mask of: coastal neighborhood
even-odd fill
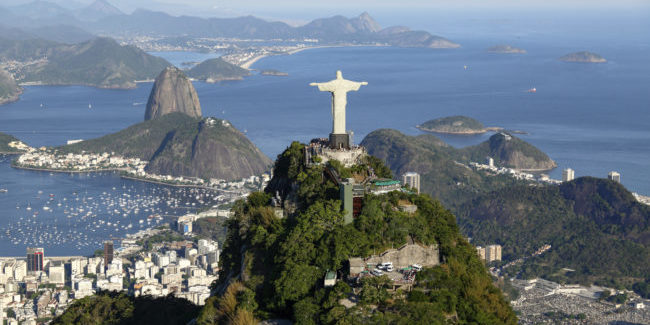
[[[228,181],[220,179],[201,179],[203,178],[152,174],[145,171],[147,162],[137,158],[127,158],[117,155],[106,153],[99,154],[83,152],[79,154],[69,153],[61,153],[54,149],[42,148],[38,149],[21,147],[28,152],[22,154],[15,160],[14,167],[27,169],[57,172],[77,173],[119,171],[123,177],[144,181],[160,183],[164,185],[197,187],[216,190],[229,191],[243,195],[250,191],[263,189],[265,185],[270,179],[270,174],[266,173],[259,176],[252,176],[236,181]]]
[[[136,296],[145,295],[156,297],[171,295],[186,299],[195,304],[202,305],[210,295],[210,284],[216,279],[220,251],[218,243],[212,240],[195,238],[190,232],[183,236],[177,235],[166,225],[129,234],[115,247],[113,240],[104,241],[104,247],[91,257],[72,256],[68,257],[49,257],[43,248],[27,248],[26,257],[0,258],[0,309],[5,311],[7,324],[32,324],[41,323],[61,314],[74,301],[101,291],[124,291]],[[161,240],[166,238],[175,238],[178,240]]]

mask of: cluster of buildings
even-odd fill
[[[532,181],[536,181],[546,183],[555,184],[559,184],[562,182],[558,180],[551,179],[546,175],[543,174],[538,177],[531,173],[524,172],[513,168],[499,167],[495,166],[493,158],[488,157],[485,164],[481,164],[476,162],[470,162],[469,166],[477,170],[481,170],[486,171],[493,174],[500,175],[507,175],[519,180]]]
[[[90,153],[72,154],[74,153],[61,154],[54,150],[49,150],[45,148],[41,148],[37,150],[33,149],[19,156],[16,162],[16,166],[27,168],[50,169],[60,171],[90,171],[113,170],[126,170],[133,171],[137,173],[143,172],[148,162],[135,158],[126,158],[107,153],[98,154]]]
[[[123,286],[123,273],[121,260],[112,260],[111,250],[105,257],[56,257],[46,258],[43,248],[33,248],[29,247],[25,258],[3,258],[0,262],[0,310],[6,313],[8,324],[33,323],[38,319],[53,317],[62,313],[75,299],[79,299],[92,294],[98,289],[111,290],[121,290]]]
[[[260,176],[253,176],[230,182],[220,179],[211,179],[207,180],[202,178],[152,174],[145,171],[148,162],[137,158],[128,158],[117,156],[113,153],[104,153],[100,154],[88,153],[75,154],[71,153],[61,154],[54,150],[43,147],[39,149],[27,147],[27,152],[19,156],[15,163],[16,167],[27,168],[44,169],[53,171],[80,172],[102,171],[119,170],[125,172],[126,177],[174,185],[205,187],[210,189],[240,191],[245,190],[258,190],[264,188],[270,179],[270,175],[266,173]],[[15,148],[27,146],[19,142]]]
[[[158,296],[165,296],[169,294],[173,294],[178,297],[184,298],[198,305],[203,305],[210,294],[210,284],[217,279],[218,265],[220,251],[217,242],[201,238],[196,244],[190,241],[185,241],[156,244],[152,251],[141,253],[134,258],[132,265],[126,268],[129,275],[129,279],[133,284],[133,289],[135,296],[145,295]]]
[[[560,323],[565,324],[646,324],[650,318],[650,308],[648,308],[649,301],[640,297],[633,292],[595,286],[569,285],[564,285],[550,281],[541,279],[524,280],[512,279],[510,284],[519,291],[519,297],[511,302],[514,310],[518,313],[519,323],[524,324]],[[608,291],[614,294],[626,294],[628,298],[624,303],[615,303],[600,299],[604,291]]]
[[[562,177],[562,181],[565,182],[571,181],[575,179],[575,172],[572,168],[567,168],[563,170]],[[619,183],[621,182],[620,173],[615,171],[610,171],[607,176],[608,179],[616,182]]]
[[[476,162],[472,162],[468,165],[478,170],[482,170],[501,175],[509,175],[519,180],[536,181],[541,183],[558,184],[571,181],[575,179],[575,172],[573,169],[569,168],[564,169],[562,173],[562,180],[557,180],[549,178],[549,176],[545,174],[541,174],[538,176],[515,169],[512,168],[500,167],[495,166],[493,158],[487,156],[485,165]],[[608,172],[607,178],[620,184],[621,180],[620,173],[615,171]]]
[[[112,241],[104,242],[102,256],[88,257],[46,257],[43,248],[29,247],[25,258],[0,258],[0,318],[5,317],[9,324],[35,324],[35,320],[58,316],[75,300],[94,294],[99,290],[120,291],[127,291],[136,295],[165,296],[171,294],[188,300],[197,305],[203,305],[210,294],[210,285],[217,277],[220,250],[217,242],[203,238],[196,242],[186,241],[154,243],[147,251],[142,245],[142,241],[164,231],[159,229],[143,231],[123,239],[123,247],[116,250]]]

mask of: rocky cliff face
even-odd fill
[[[1,69],[0,70],[0,105],[6,103],[11,102],[17,100],[22,91],[13,78],[9,73]]]
[[[144,119],[149,120],[157,118],[169,113],[178,112],[183,113],[191,117],[201,117],[201,109],[197,93],[195,89],[190,81],[181,70],[175,67],[169,67],[162,71],[155,81],[148,101]]]

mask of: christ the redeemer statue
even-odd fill
[[[349,148],[349,137],[346,131],[346,114],[347,92],[352,91],[358,91],[361,86],[369,84],[366,82],[356,82],[344,79],[343,79],[341,71],[337,71],[337,75],[336,79],[323,83],[310,83],[310,86],[318,86],[319,91],[330,92],[332,95],[332,105],[333,127],[332,132],[330,135],[330,145],[334,148]]]

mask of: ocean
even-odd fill
[[[451,29],[430,28],[462,44],[462,48],[450,50],[377,47],[356,47],[313,49],[290,55],[267,57],[255,63],[253,69],[274,69],[289,73],[287,77],[253,75],[241,81],[229,81],[213,84],[195,82],[204,115],[227,119],[246,134],[264,153],[273,158],[294,140],[306,142],[315,137],[326,137],[331,129],[330,97],[308,83],[332,80],[339,69],[347,79],[369,82],[359,91],[348,95],[347,127],[354,132],[354,141],[358,143],[371,131],[381,128],[393,128],[410,135],[422,134],[414,126],[430,119],[453,115],[465,115],[478,119],[486,125],[525,131],[520,137],[538,147],[558,163],[559,167],[549,174],[559,179],[563,168],[573,168],[578,176],[604,177],[612,170],[620,172],[622,184],[632,191],[650,196],[650,77],[648,29],[640,35],[628,32],[645,23],[633,20],[621,24],[620,33],[587,30],[582,24],[565,35],[551,37],[563,24],[552,24],[544,31],[518,28],[524,22],[520,19],[503,27],[494,26],[472,35],[470,27]],[[66,140],[94,138],[142,121],[151,83],[141,83],[133,90],[110,90],[76,86],[28,86],[20,101],[0,107],[0,131],[14,135],[33,146],[65,144]],[[86,197],[100,197],[107,202],[122,194],[139,195],[149,200],[160,194],[164,187],[123,180],[113,174],[74,176],[17,170],[9,166],[9,157],[0,161],[0,188],[8,188],[8,193],[0,193],[0,255],[23,255],[26,244],[2,233],[22,226],[33,229],[33,211],[25,210],[27,202],[41,209],[36,219],[47,216],[68,234],[78,226],[80,230],[98,226],[91,221],[65,224],[65,213],[43,212],[42,207],[63,197],[71,199],[87,189]],[[136,225],[149,212],[108,214],[110,202],[95,207],[112,226],[100,225],[104,231],[94,237],[94,243],[107,236],[119,236],[133,230],[115,229],[114,221]],[[604,64],[574,64],[557,61],[560,55],[590,49],[609,60]],[[39,243],[58,255],[90,253],[101,246],[78,246],[70,240],[69,244]],[[453,146],[461,147],[484,142],[491,134],[475,136],[439,136]],[[496,44],[508,44],[526,49],[529,53],[522,55],[490,54],[485,49]],[[197,53],[155,53],[174,62],[185,62],[209,56]],[[178,213],[159,203],[161,213]],[[183,193],[168,193],[168,197],[182,197]],[[54,200],[43,197],[54,193]],[[536,93],[526,92],[534,86]],[[543,26],[544,19],[535,22]]]

